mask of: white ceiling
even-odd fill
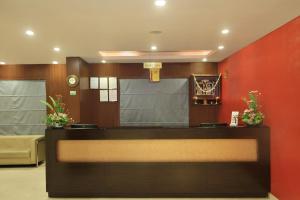
[[[226,49],[217,51],[208,57],[208,61],[220,61],[250,43],[258,39],[289,21],[298,16],[300,12],[300,0],[167,0],[167,5],[162,8],[154,7],[154,0],[0,0],[0,61],[4,61],[9,64],[42,64],[51,63],[54,59],[64,64],[66,56],[79,56],[94,64],[102,61],[98,51],[148,51],[151,45],[156,44],[159,51],[208,50],[217,50],[218,44],[223,44]],[[31,29],[35,32],[35,36],[31,38],[24,34],[26,29]],[[219,32],[224,28],[229,28],[231,32],[225,36]],[[55,45],[61,47],[61,52],[56,53],[52,50]],[[152,34],[148,32],[158,30],[163,32],[160,34]],[[191,60],[175,60],[178,61],[200,61],[202,58],[196,59]]]

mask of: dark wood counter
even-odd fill
[[[46,189],[50,197],[263,197],[267,196],[270,189],[269,134],[269,127],[240,127],[236,128],[222,127],[215,128],[126,128],[104,129],[46,129]],[[140,162],[116,162],[72,162],[60,161],[58,158],[58,143],[61,141],[111,141],[115,140],[120,141],[141,141],[145,142],[150,141],[181,140],[186,141],[196,140],[216,139],[255,139],[257,143],[257,160],[253,161],[200,161],[178,162],[180,161],[161,162],[146,161]],[[107,155],[110,156],[111,150],[107,148]],[[144,157],[148,158],[146,152]]]

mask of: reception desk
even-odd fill
[[[225,127],[203,128],[126,128],[104,129],[46,129],[46,186],[49,197],[266,197],[270,189],[269,140],[269,127],[243,127],[233,128]]]

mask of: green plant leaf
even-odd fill
[[[53,98],[54,97],[49,96],[50,100],[51,100],[54,107],[55,109],[57,107],[57,103],[56,102]]]
[[[49,103],[43,100],[40,100],[41,103],[45,105],[51,110],[53,111],[54,109]]]

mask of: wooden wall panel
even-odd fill
[[[47,71],[50,66],[51,65],[0,65],[0,79],[3,80],[46,80],[48,76],[48,71]]]
[[[96,76],[94,77],[105,76],[115,76],[122,79],[129,78],[144,78],[149,79],[149,71],[143,68],[143,64],[139,63],[130,63],[128,64],[90,64],[90,76]],[[114,127],[119,126],[120,122],[119,121],[120,115],[119,111],[120,103],[99,103],[99,90],[90,90],[91,95],[89,100],[90,104],[89,105],[93,107],[92,112],[93,119],[92,121],[100,126],[107,127]],[[191,74],[218,74],[218,69],[216,63],[164,63],[161,72],[161,78],[190,78]],[[210,106],[192,105],[192,81],[190,81],[190,105],[189,114],[190,126],[195,126],[202,122],[213,122],[217,121],[218,106]]]
[[[87,123],[94,123],[104,127],[118,127],[120,123],[119,119],[121,117],[119,112],[120,108],[119,102],[115,103],[99,103],[99,90],[89,90],[89,76],[115,76],[119,78],[149,78],[149,71],[143,68],[143,64],[89,64],[80,58],[76,57],[66,62],[72,67],[68,67],[65,65],[10,65],[0,66],[0,79],[5,80],[46,80],[46,88],[47,96],[51,95],[52,96],[59,94],[63,95],[63,99],[69,109],[71,117],[78,122]],[[218,72],[216,63],[164,63],[161,72],[161,78],[189,78],[191,74],[195,73],[210,74],[217,74]],[[217,121],[218,106],[207,106],[193,105],[191,100],[192,92],[191,86],[190,89],[190,107],[189,111],[190,125],[193,126],[197,125],[202,122],[208,122]],[[70,88],[65,81],[68,74],[75,74],[80,76],[80,85],[75,88]],[[78,96],[70,96],[69,94],[70,90],[76,90]],[[190,79],[190,87],[192,83]]]
[[[67,74],[65,65],[48,65],[46,80],[47,93],[52,96],[59,95],[63,95],[63,100],[68,106],[70,101],[68,94],[66,80],[66,74]]]
[[[141,63],[135,63],[131,64],[120,64],[113,67],[116,67],[116,72],[117,70],[116,76],[119,78],[147,78],[149,73],[148,70],[143,69],[143,64]]]
[[[93,116],[92,114],[93,106],[90,106],[91,93],[89,87],[89,64],[82,59],[81,58],[80,67],[80,86],[79,84],[80,90],[80,122],[83,123],[91,123]]]
[[[68,94],[70,101],[69,100],[70,113],[75,122],[80,122],[80,84],[75,87],[71,88],[68,86],[67,85],[68,90]],[[67,72],[66,77],[69,75],[75,75],[79,77],[80,79],[80,74],[81,58],[75,57],[67,57],[66,60],[66,66]],[[74,91],[76,91],[76,95],[74,96],[70,96],[69,93],[71,90]]]

